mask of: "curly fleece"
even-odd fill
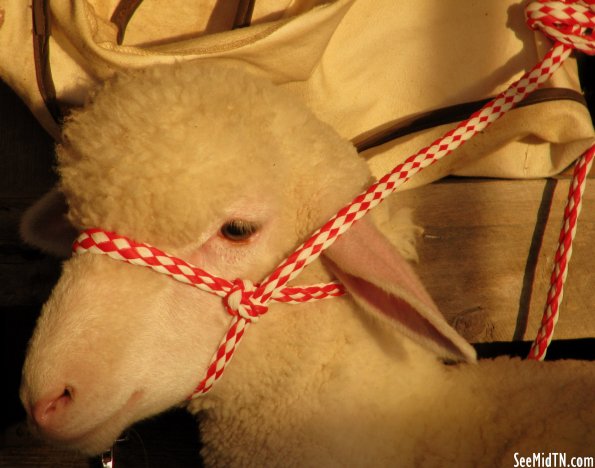
[[[540,363],[503,359],[471,365],[445,366],[433,354],[374,317],[368,310],[346,297],[298,306],[279,305],[251,329],[223,379],[209,394],[189,404],[191,412],[200,412],[204,460],[208,466],[513,466],[515,453],[565,452],[570,456],[591,455],[595,442],[595,374],[593,363],[579,362]],[[65,127],[65,142],[59,149],[62,186],[70,204],[70,219],[80,228],[99,226],[165,247],[191,244],[238,194],[256,199],[276,198],[277,216],[300,232],[283,232],[278,255],[282,255],[363,187],[371,176],[351,146],[294,100],[271,85],[243,74],[231,67],[195,66],[152,69],[119,77],[93,98],[92,106],[71,116]],[[84,256],[71,260],[38,325],[23,375],[37,390],[62,362],[83,357],[97,374],[97,358],[69,346],[80,341],[84,349],[101,355],[110,378],[104,393],[95,397],[97,386],[91,375],[89,403],[97,421],[105,421],[110,396],[139,380],[148,396],[152,387],[144,382],[157,382],[168,392],[155,394],[165,402],[187,370],[187,363],[166,360],[183,348],[196,355],[197,337],[208,325],[196,318],[195,302],[178,297],[189,292],[181,284],[168,314],[167,302],[154,293],[161,277]],[[85,449],[97,453],[115,422],[110,419]],[[54,348],[55,357],[45,374],[38,369]],[[125,370],[119,384],[115,384],[115,361]],[[119,348],[132,354],[131,360],[117,361]],[[92,417],[72,403],[85,425]],[[58,340],[53,349],[43,343]]]
[[[99,226],[162,246],[180,246],[195,240],[211,219],[220,217],[220,209],[239,195],[254,194],[255,198],[273,194],[285,207],[281,216],[300,215],[303,237],[363,188],[371,179],[366,164],[356,156],[351,144],[343,140],[328,125],[323,125],[303,106],[265,80],[255,80],[231,67],[184,67],[168,66],[148,69],[132,75],[120,75],[92,97],[90,106],[81,112],[74,112],[67,120],[64,131],[65,142],[58,149],[62,188],[71,204],[69,218],[78,229]],[[298,201],[308,200],[307,206],[316,207],[305,214]],[[208,202],[195,194],[208,194]],[[278,174],[291,174],[290,181]],[[291,135],[280,140],[276,135]]]

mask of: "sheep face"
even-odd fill
[[[69,204],[69,221],[79,230],[98,226],[160,247],[216,275],[230,279],[243,278],[258,282],[304,238],[367,183],[371,175],[352,147],[292,99],[266,82],[252,78],[234,67],[188,64],[171,67],[160,67],[117,77],[98,92],[85,109],[74,113],[65,125],[63,145],[58,148],[61,187]],[[33,337],[24,368],[21,396],[34,425],[44,437],[88,453],[102,451],[129,424],[184,401],[198,383],[230,320],[219,298],[144,269],[123,264],[102,256],[80,255],[66,261],[61,279],[45,305]]]

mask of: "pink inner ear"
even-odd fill
[[[475,361],[475,351],[456,331],[449,326],[411,267],[401,256],[394,247],[365,217],[349,230],[326,251],[325,256],[330,260],[329,267],[363,308],[370,308],[391,321],[404,333],[440,355],[458,360]]]
[[[415,340],[420,341],[440,355],[445,354],[458,360],[468,360],[468,358],[455,343],[450,340],[403,298],[388,292],[361,278],[342,272],[333,264],[330,268],[355,298],[360,300],[364,299],[367,304],[398,323],[401,330],[407,335]],[[333,263],[327,258],[326,262]]]

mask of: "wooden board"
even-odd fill
[[[420,260],[418,270],[422,279],[449,321],[471,342],[532,340],[536,333],[545,303],[551,269],[570,179],[519,181],[453,179],[398,194],[404,204],[415,207],[416,221],[426,230],[419,244]],[[587,188],[562,308],[555,338],[595,337],[595,271],[591,266],[595,252],[595,183]]]

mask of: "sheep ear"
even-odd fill
[[[325,263],[342,283],[353,297],[364,309],[372,311],[392,323],[402,332],[443,358],[459,361],[475,361],[476,355],[473,347],[460,336],[446,321],[411,267],[397,251],[393,245],[383,236],[371,222],[364,218],[355,224],[325,252]]]
[[[57,257],[66,258],[71,255],[72,244],[78,235],[77,230],[68,222],[66,215],[68,208],[63,194],[55,187],[27,209],[21,220],[20,231],[22,239],[28,244]]]

